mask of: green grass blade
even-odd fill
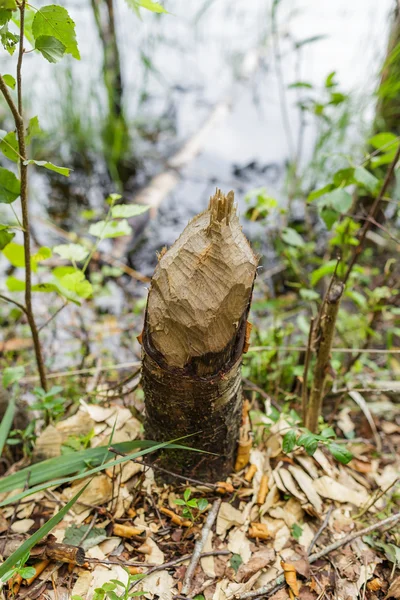
[[[86,489],[90,482],[88,482],[64,507],[31,536],[9,557],[0,565],[0,578],[8,571],[28,552],[43,538],[50,533],[51,530],[60,522]]]
[[[123,456],[111,461],[105,462],[96,467],[82,473],[72,476],[55,480],[47,481],[41,485],[37,485],[4,500],[0,503],[0,507],[8,505],[23,499],[28,496],[48,488],[57,486],[74,481],[83,477],[88,477],[97,473],[113,467],[157,450],[171,445],[171,442],[164,442],[134,453]],[[38,463],[42,465],[44,463]]]
[[[2,453],[7,439],[12,426],[16,407],[14,398],[11,398],[5,413],[1,421],[0,426],[0,457]]]
[[[27,481],[32,486],[57,478],[66,477],[75,473],[81,473],[89,467],[93,467],[99,465],[104,459],[111,460],[115,455],[108,451],[108,446],[100,446],[102,447],[91,448],[49,459],[32,465],[1,479],[0,482],[0,493],[11,491],[19,488],[23,488]],[[116,449],[124,453],[129,452],[137,448],[145,447],[156,444],[151,442],[136,440],[134,441],[115,444]]]
[[[102,464],[102,462],[109,461],[115,457],[114,453],[109,452],[107,445],[95,448],[91,448],[66,455],[53,458],[34,464],[8,476],[4,477],[0,480],[0,494],[22,488],[29,482],[30,486],[35,486],[47,482],[56,478],[61,478],[80,473],[82,476],[88,468],[92,468]],[[135,440],[128,442],[123,442],[114,444],[114,448],[120,452],[128,453],[137,448],[151,448],[157,446],[156,442],[145,440]],[[170,448],[194,451],[198,450],[177,444],[170,444]]]

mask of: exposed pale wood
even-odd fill
[[[224,350],[234,335],[240,320],[249,302],[258,261],[241,229],[233,202],[233,191],[226,196],[219,191],[210,200],[209,209],[195,217],[170,249],[160,260],[153,277],[148,300],[147,317],[147,332],[154,346],[169,366],[183,368],[194,358],[210,353],[218,353]]]

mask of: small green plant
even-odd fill
[[[303,528],[299,525],[296,522],[291,528],[291,534],[293,538],[297,541],[301,538],[303,532]]]
[[[198,499],[194,498],[191,498],[191,491],[188,487],[184,492],[183,499],[176,499],[175,504],[179,506],[183,506],[182,512],[182,516],[186,519],[188,519],[195,523],[201,514],[207,509],[208,503],[207,499],[203,498]]]
[[[43,388],[37,387],[33,391],[37,401],[29,407],[33,410],[43,411],[46,424],[48,424],[53,420],[55,420],[64,414],[66,401],[63,397],[59,395],[63,390],[63,387],[59,386],[53,386],[47,393]]]
[[[124,583],[116,579],[111,579],[110,582],[106,582],[100,587],[94,590],[93,600],[127,600],[133,597],[140,597],[148,592],[142,591],[131,591],[132,584],[136,584],[146,576],[145,574],[137,574],[131,575],[127,570],[128,576],[126,583]],[[82,596],[78,595],[74,595],[71,600],[83,600]]]
[[[22,445],[22,451],[24,456],[31,456],[36,436],[35,430],[36,420],[31,420],[25,429],[15,429],[11,430],[7,439],[7,443],[9,446],[13,446]]]
[[[0,581],[4,583],[13,578],[14,576],[19,575],[23,579],[29,579],[35,576],[36,572],[35,567],[25,566],[25,565],[29,558],[30,552],[28,551],[18,560],[14,567],[7,571],[0,579]]]
[[[348,464],[352,459],[354,455],[342,445],[335,442],[336,435],[332,427],[324,427],[319,435],[315,434],[304,428],[301,429],[302,433],[299,434],[296,429],[290,429],[285,435],[283,439],[282,448],[284,453],[288,453],[292,451],[297,447],[303,447],[309,456],[313,456],[318,447],[319,444],[326,446],[336,460],[343,464]]]

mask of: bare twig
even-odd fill
[[[306,355],[305,359],[303,379],[302,390],[302,401],[303,423],[306,419],[307,407],[308,393],[307,395],[308,388],[307,384],[308,376],[309,365],[311,356],[312,348],[312,344],[314,325],[314,318],[311,318]]]
[[[324,530],[327,526],[328,525],[330,516],[333,510],[334,506],[332,505],[329,509],[325,517],[323,522],[320,527],[316,533],[309,546],[307,552],[308,555],[310,555],[315,544]]]
[[[331,552],[353,541],[353,540],[390,525],[393,525],[400,520],[400,512],[381,521],[375,523],[365,528],[350,534],[331,544],[320,551],[314,554],[309,557],[309,563],[311,564],[322,558]],[[276,587],[281,585],[285,581],[285,577],[283,571],[276,579],[267,585],[255,590],[236,596],[237,600],[248,600],[264,596],[269,597]]]
[[[221,504],[221,498],[215,500],[211,509],[208,514],[207,518],[202,530],[200,539],[196,542],[192,558],[186,571],[182,589],[181,591],[182,595],[187,595],[190,589],[191,583],[195,570],[200,559],[202,550],[206,542],[212,527],[217,517]]]
[[[382,490],[376,490],[379,491],[379,492],[371,502],[367,503],[367,504],[358,514],[353,517],[354,519],[358,519],[362,517],[368,510],[374,506],[379,499],[383,496],[395,485],[399,482],[399,478],[397,478],[391,482],[387,487]]]
[[[24,314],[27,314],[27,311],[25,306],[11,298],[2,294],[0,294],[0,298],[6,301],[7,302],[11,303],[18,307],[20,310],[24,312]]]

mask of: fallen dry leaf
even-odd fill
[[[281,561],[281,566],[284,572],[285,581],[295,596],[299,596],[299,584],[297,580],[296,570],[293,564]]]
[[[318,515],[321,515],[323,508],[321,499],[314,486],[313,487],[314,480],[306,473],[299,467],[295,466],[289,466],[289,470],[292,475],[297,482],[299,486],[306,496],[313,507],[316,511]]]
[[[251,524],[248,532],[248,536],[252,538],[261,539],[266,540],[271,538],[271,534],[268,529],[265,523],[259,523],[255,522]]]
[[[398,599],[400,598],[400,576],[399,576],[392,582],[390,586],[386,597],[387,599],[391,598]]]
[[[260,571],[265,567],[270,565],[275,558],[275,553],[273,549],[268,548],[259,551],[253,554],[252,558],[245,564],[240,565],[236,575],[235,580],[238,582],[248,581],[254,574]]]
[[[11,526],[11,530],[15,533],[21,533],[19,534],[27,533],[31,528],[34,524],[36,522],[32,519],[23,519],[13,523]]]
[[[313,481],[314,488],[320,496],[343,503],[351,503],[358,507],[361,507],[367,503],[370,497],[365,489],[363,493],[347,487],[336,481],[332,477],[324,476]]]
[[[243,512],[235,508],[230,504],[226,502],[222,502],[217,518],[216,529],[217,535],[223,538],[225,537],[227,531],[233,526],[239,526],[243,525],[244,521],[244,517]]]

